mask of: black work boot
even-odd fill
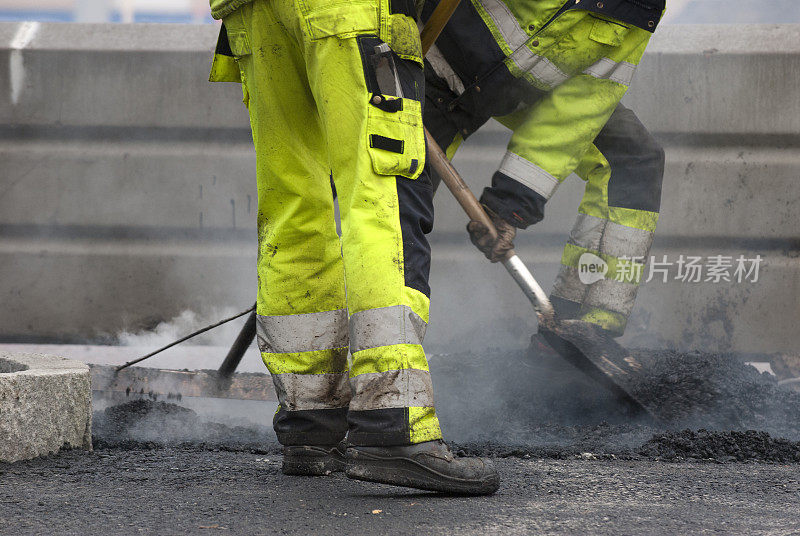
[[[325,476],[335,472],[345,471],[345,454],[346,442],[343,441],[336,445],[316,446],[307,445],[283,447],[283,456],[282,473],[288,475],[319,476]]]
[[[377,447],[351,446],[347,448],[347,461],[346,474],[349,478],[453,494],[482,495],[493,494],[499,487],[499,477],[491,460],[475,457],[455,457],[443,441],[437,440],[406,446]]]

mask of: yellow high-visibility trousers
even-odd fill
[[[226,15],[211,79],[240,79],[249,113],[257,160],[258,206],[258,340],[263,360],[272,374],[280,405],[273,422],[280,442],[287,445],[337,443],[347,431],[354,445],[402,445],[441,438],[433,401],[432,383],[422,343],[428,320],[430,248],[425,236],[433,225],[432,187],[425,165],[425,147],[421,110],[424,91],[418,32],[412,13],[391,11],[409,3],[374,0],[349,2],[316,0],[256,0]],[[338,200],[341,222],[341,238],[337,235],[331,177]],[[239,70],[231,73],[231,57]]]

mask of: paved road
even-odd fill
[[[796,534],[800,527],[800,468],[796,465],[676,463],[646,461],[497,459],[504,480],[499,494],[486,498],[443,497],[398,488],[351,481],[340,475],[322,478],[285,477],[279,473],[279,456],[238,452],[162,449],[158,450],[100,450],[93,453],[65,453],[57,457],[0,466],[0,534],[317,534],[321,535],[364,534],[667,534],[671,533]]]

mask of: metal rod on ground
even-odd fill
[[[254,309],[250,314],[222,364],[218,370],[219,377],[225,379],[229,378],[235,371],[239,364],[244,354],[252,343],[256,335],[256,312]]]
[[[171,343],[153,352],[119,366],[114,370],[118,371],[145,360],[178,344],[196,336],[247,314],[255,310],[255,305],[254,305],[248,309],[228,318],[222,320],[214,324],[205,327]]]

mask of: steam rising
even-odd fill
[[[199,313],[188,309],[167,321],[161,322],[151,330],[140,330],[135,332],[123,331],[117,335],[118,342],[124,346],[150,347],[157,348],[163,346],[205,326],[218,322],[220,319],[234,315],[239,311],[232,307],[220,307]],[[191,345],[206,345],[221,346],[230,345],[241,329],[242,319],[225,324],[191,339]]]

